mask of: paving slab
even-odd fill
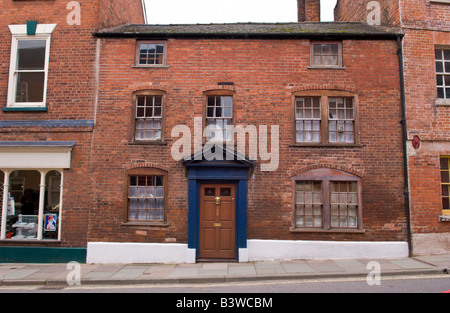
[[[296,262],[286,262],[282,264],[282,265],[286,273],[291,273],[289,274],[298,273],[314,273],[315,271],[310,265],[305,262],[300,262],[302,263]]]
[[[413,259],[400,259],[396,260],[391,260],[390,262],[402,268],[403,269],[430,269],[434,267],[432,266],[419,261],[417,261]]]
[[[308,264],[313,268],[315,272],[332,273],[342,273],[346,271],[344,269],[340,267],[332,261],[324,260],[322,261],[320,260],[316,261],[307,261]]]

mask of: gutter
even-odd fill
[[[338,33],[316,32],[294,33],[164,33],[130,32],[113,32],[94,32],[93,36],[104,38],[140,38],[165,39],[172,38],[195,39],[302,39],[318,37],[325,39],[343,39],[366,40],[394,40],[403,35],[404,34],[392,33]]]
[[[404,172],[404,190],[405,202],[407,221],[407,237],[409,253],[409,257],[413,256],[412,238],[411,227],[410,203],[409,198],[410,195],[409,190],[408,157],[407,150],[407,143],[408,135],[407,131],[406,108],[405,85],[404,79],[403,56],[402,39],[403,35],[397,35],[398,48],[399,68],[400,74],[401,96],[401,102],[402,118],[401,122],[402,126],[403,146],[404,158],[403,162]]]

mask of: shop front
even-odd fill
[[[64,259],[64,253],[66,249],[58,248],[61,238],[61,229],[63,214],[63,192],[64,170],[70,169],[71,155],[75,142],[0,142],[1,220],[0,247],[0,262],[51,262]],[[74,259],[73,251],[68,259]]]

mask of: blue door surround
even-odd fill
[[[182,163],[186,166],[189,183],[189,204],[188,227],[188,249],[196,249],[196,258],[198,258],[199,234],[200,194],[200,185],[204,183],[234,183],[236,187],[236,259],[239,259],[239,249],[247,249],[247,181],[251,176],[255,167],[255,163],[249,160],[233,150],[218,146],[210,149],[222,149],[223,155],[223,160],[215,160],[207,161],[201,151],[193,155]]]

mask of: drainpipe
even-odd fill
[[[403,143],[404,161],[403,159],[404,173],[404,191],[406,211],[407,221],[407,239],[408,243],[409,257],[413,256],[412,238],[411,229],[410,203],[409,200],[409,183],[408,164],[407,143],[408,135],[407,131],[406,112],[406,107],[405,86],[404,79],[403,56],[402,39],[403,35],[397,35],[398,49],[399,66],[400,74],[401,96],[401,102],[402,118],[401,122],[402,126]]]

